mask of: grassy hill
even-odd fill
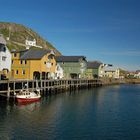
[[[44,39],[38,34],[31,29],[19,24],[13,23],[4,22],[0,22],[0,34],[3,34],[6,40],[8,36],[9,38],[10,36],[9,42],[7,39],[7,45],[10,50],[14,49],[17,50],[21,50],[25,49],[25,40],[28,39],[36,39],[37,43],[37,45],[42,46],[43,48],[56,50],[57,54],[57,55],[61,55],[61,53],[50,43]],[[31,48],[34,49],[34,47]]]

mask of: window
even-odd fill
[[[12,59],[12,64],[14,64],[14,61]]]
[[[46,62],[43,63],[46,64]]]
[[[50,64],[53,66],[53,63]]]
[[[25,70],[22,70],[22,75],[25,75]]]
[[[25,64],[27,64],[27,61],[25,59]]]
[[[6,52],[6,47],[4,47],[3,50],[3,52]]]
[[[17,55],[18,54],[14,53],[14,57],[17,57]]]
[[[21,59],[20,64],[22,64],[22,60]]]
[[[53,59],[53,57],[54,56],[50,55],[48,57],[49,60]]]
[[[16,75],[18,75],[18,70],[15,71]]]
[[[4,56],[2,56],[2,61],[6,61],[6,57]]]
[[[6,48],[5,45],[0,43],[0,51],[5,52],[6,52]]]

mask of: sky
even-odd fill
[[[45,39],[47,40],[64,55],[85,55],[88,61],[98,60],[104,63],[108,64],[112,64],[116,67],[119,67],[128,70],[135,70],[140,69],[140,7],[140,0],[0,0],[0,21],[7,22],[13,22],[24,25],[32,29],[41,35]]]

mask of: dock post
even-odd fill
[[[10,87],[8,87],[7,95],[7,99],[9,102],[10,94]]]

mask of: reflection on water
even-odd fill
[[[40,107],[40,101],[35,101],[37,102],[27,103],[28,102],[21,103],[17,103],[17,105],[20,111],[22,112],[26,111],[24,112],[32,113],[34,111],[38,110]]]
[[[98,88],[94,88],[89,90],[84,90],[59,94],[46,97],[43,97],[40,101],[32,103],[26,104],[19,104],[14,101],[7,102],[7,101],[0,100],[0,139],[43,139],[47,140],[60,139],[64,140],[79,139],[79,140],[92,139],[106,140],[110,139],[121,140],[129,139],[131,140],[140,139],[140,134],[139,136],[140,128],[140,110],[139,112],[140,104],[140,85],[123,85],[119,86],[111,86]]]

